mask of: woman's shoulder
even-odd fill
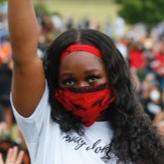
[[[49,117],[50,113],[49,97],[49,91],[48,86],[46,81],[45,86],[45,88],[40,100],[36,107],[36,108],[32,114],[28,117],[25,117],[20,114],[16,108],[13,101],[12,94],[10,94],[10,100],[13,112],[15,117],[18,122],[18,124],[23,121],[24,122],[35,122],[40,120],[40,121],[45,117]]]

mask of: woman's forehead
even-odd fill
[[[87,52],[74,52],[70,54],[62,59],[61,62],[59,72],[60,76],[67,76],[73,74],[73,73],[78,74],[82,74],[80,73],[87,75],[87,74],[98,73],[104,73],[106,74],[105,66],[104,65],[102,59],[98,57],[93,54],[91,54]]]
[[[99,67],[103,67],[103,62],[101,58],[96,56],[93,54],[86,52],[81,51],[77,52],[73,52],[70,54],[66,56],[61,60],[60,69],[65,68],[70,68],[75,66],[78,67],[76,66],[88,67],[86,68],[90,67],[95,68]]]

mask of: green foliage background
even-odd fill
[[[119,13],[128,23],[133,24],[140,22],[147,24],[149,26],[159,23],[160,21],[164,21],[164,0],[115,0],[120,4],[121,8],[119,12]]]

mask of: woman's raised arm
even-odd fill
[[[8,0],[8,6],[9,4],[8,13],[9,27],[11,43],[12,44],[13,56],[14,65],[12,83],[12,94],[13,102],[18,112],[25,117],[27,117],[31,115],[35,109],[43,93],[44,89],[44,83],[45,79],[44,74],[42,62],[37,56],[37,49],[39,33],[38,26],[33,6],[32,0]]]

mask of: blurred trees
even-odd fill
[[[7,0],[0,0],[0,4],[4,4],[2,3],[7,2]]]
[[[150,26],[160,22],[160,21],[164,20],[164,0],[116,0],[117,3],[121,4],[121,8],[119,12],[119,15],[123,17],[128,23],[132,24],[139,23],[139,22],[144,23]]]

